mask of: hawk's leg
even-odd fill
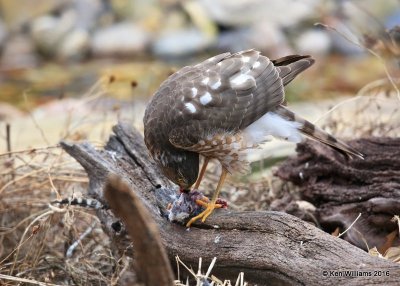
[[[204,176],[209,160],[209,158],[208,157],[204,157],[204,161],[198,178],[193,188],[194,189],[198,189],[199,186]]]
[[[191,219],[186,225],[189,228],[191,224],[199,219],[201,219],[203,223],[207,218],[209,216],[210,216],[215,208],[221,208],[221,205],[217,204],[216,203],[217,200],[221,189],[225,180],[226,176],[228,172],[225,168],[222,168],[222,172],[218,183],[217,188],[212,197],[211,202],[207,203],[207,207],[206,208],[203,212],[196,216]]]

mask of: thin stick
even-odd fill
[[[73,242],[69,248],[67,249],[66,256],[67,258],[71,258],[73,254],[74,251],[84,238],[91,233],[95,226],[96,226],[97,222],[98,221],[94,221],[86,230],[85,232],[81,234],[77,240]]]
[[[22,283],[27,283],[35,285],[44,286],[57,286],[61,284],[55,284],[42,282],[34,280],[22,278],[20,278],[8,275],[0,274],[0,279],[8,280],[10,281],[14,281]]]
[[[11,185],[23,179],[31,176],[38,173],[43,172],[47,169],[49,169],[46,167],[44,167],[39,169],[29,172],[31,173],[27,173],[20,177],[11,181],[10,181],[2,186],[2,188],[0,188],[0,194]],[[63,165],[69,164],[71,162],[64,162],[59,164],[58,163],[58,167],[62,166]]]
[[[10,153],[11,151],[11,143],[10,128],[10,124],[8,123],[6,123],[6,136],[7,148],[7,152]]]
[[[211,262],[207,271],[204,277],[207,279],[211,272],[214,266],[216,261],[216,257],[214,257]]]
[[[0,154],[0,157],[5,156],[9,156],[14,154],[23,153],[30,153],[34,152],[47,150],[50,149],[59,148],[60,146],[59,144],[55,144],[57,145],[48,146],[40,148],[36,148],[26,149],[22,150],[10,151],[3,153]]]
[[[7,152],[10,153],[11,151],[11,127],[9,123],[6,123],[6,134]],[[9,156],[11,165],[12,167],[11,176],[11,180],[14,180],[15,178],[14,160],[12,158],[11,153]]]
[[[338,233],[340,234],[336,237],[340,238],[343,234],[344,235],[349,229],[353,228],[352,227],[357,221],[361,216],[361,213],[359,213],[358,217],[354,220],[350,226],[342,233]]]

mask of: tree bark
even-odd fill
[[[316,208],[314,216],[324,230],[331,232],[337,228],[342,231],[348,228],[361,212],[361,217],[345,235],[344,239],[357,246],[364,249],[375,247],[384,252],[388,246],[388,235],[397,234],[392,244],[399,245],[398,234],[399,230],[397,222],[391,220],[393,216],[400,214],[400,138],[369,138],[350,142],[353,147],[363,152],[366,160],[354,159],[347,160],[342,155],[316,142],[308,142],[298,145],[297,149],[298,155],[284,162],[276,173],[279,177],[298,186],[301,195],[300,199],[305,200],[313,204]]]
[[[149,211],[158,226],[163,244],[171,261],[174,262],[176,254],[187,264],[196,268],[199,257],[203,258],[204,263],[210,262],[214,256],[218,258],[213,274],[220,278],[235,280],[239,272],[244,272],[246,281],[252,284],[263,285],[324,285],[331,283],[338,285],[359,285],[374,284],[397,285],[400,272],[400,265],[372,256],[343,240],[325,233],[312,225],[288,214],[277,212],[232,212],[228,210],[218,210],[204,223],[194,224],[189,230],[183,226],[166,220],[167,212],[166,207],[177,190],[158,170],[154,162],[149,157],[141,135],[128,124],[120,123],[113,128],[115,135],[111,136],[104,150],[95,150],[89,143],[73,144],[62,142],[61,146],[85,168],[90,180],[88,194],[103,202],[103,190],[109,173],[113,173],[124,179]],[[98,215],[106,231],[114,241],[115,246],[122,251],[129,243],[129,239],[124,232],[115,227],[115,222],[119,220],[109,211],[99,210]],[[345,276],[343,270],[366,271],[363,276],[350,278]]]

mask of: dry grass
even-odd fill
[[[0,257],[0,273],[7,276],[3,285],[17,285],[20,278],[33,280],[27,283],[42,285],[37,281],[48,282],[55,284],[86,285],[110,285],[115,284],[115,277],[119,276],[124,266],[124,259],[116,260],[112,253],[107,237],[103,232],[97,218],[91,210],[72,208],[60,209],[49,205],[49,202],[57,198],[85,193],[87,185],[87,178],[83,169],[57,147],[52,147],[47,149],[37,150],[30,150],[1,156],[2,174],[0,181],[0,203],[1,221],[0,238],[1,242]],[[89,229],[87,235],[79,240],[80,235]],[[76,249],[69,248],[77,241]]]
[[[135,280],[131,270],[131,259],[124,255],[118,258],[114,253],[108,237],[103,231],[95,213],[91,210],[77,207],[57,208],[48,204],[56,199],[85,194],[87,187],[87,176],[83,169],[57,146],[57,145],[47,147],[0,154],[0,277],[3,285],[116,285]],[[368,84],[355,96],[335,106],[321,118],[326,130],[343,137],[374,136],[400,136],[398,125],[400,118],[399,108],[400,104],[397,86],[399,79],[392,77],[385,65],[388,77]],[[282,189],[289,187],[273,177],[270,170],[256,180],[228,183],[224,190],[229,199],[231,209],[265,210],[273,199],[280,196]],[[77,119],[74,115],[74,110],[69,110],[60,134],[65,138],[86,138],[85,133],[79,130],[79,126],[84,125],[89,129],[100,124],[103,128],[101,134],[109,134],[103,130],[109,130],[100,120],[110,117],[104,113],[95,120],[89,118],[84,114]],[[182,267],[188,270],[198,286],[203,281],[213,281],[214,285],[246,285],[241,274],[235,284],[217,279],[210,274],[215,260],[204,275],[201,271],[201,258],[199,262],[199,270],[195,273],[177,258],[178,268]],[[211,190],[217,180],[217,172],[211,170],[202,188]],[[99,98],[97,86],[83,99],[83,104]],[[176,281],[176,285],[189,285],[185,278],[178,274],[182,281]],[[118,110],[114,110],[112,121],[119,116]],[[40,133],[45,134],[40,125],[35,122]]]
[[[187,266],[184,262],[180,260],[179,256],[176,256],[177,267],[178,271],[178,280],[174,281],[176,286],[189,286],[188,278],[186,279],[186,283],[182,282],[183,280],[179,280],[180,276],[180,268],[182,267],[188,271],[188,272],[195,281],[197,286],[207,285],[224,286],[249,286],[244,280],[244,272],[239,273],[238,277],[234,285],[230,280],[227,280],[222,281],[211,274],[212,270],[215,265],[217,259],[214,257],[210,264],[205,273],[202,272],[202,260],[200,257],[199,260],[198,268],[197,272]]]
[[[114,250],[109,238],[103,231],[94,210],[71,206],[61,208],[53,206],[50,202],[60,198],[85,196],[88,185],[86,171],[56,144],[51,146],[15,151],[7,151],[0,154],[0,285],[138,285],[132,267],[132,259],[125,255],[119,256]],[[111,132],[109,126],[116,123],[121,114],[121,109],[115,108],[107,112],[101,111],[76,112],[86,105],[94,106],[98,103],[108,99],[101,90],[102,81],[97,84],[83,97],[82,102],[65,112],[61,126],[58,131],[60,137],[69,140],[76,140],[92,138],[87,133],[100,125],[102,129],[97,134],[97,140],[90,143],[100,148]],[[29,116],[34,123],[34,132],[39,133],[39,137],[43,137],[43,142],[52,142],[46,129],[30,114]],[[228,281],[222,282],[213,276],[206,278],[201,276],[201,281],[212,281],[213,285],[233,285]],[[197,281],[195,285],[201,285],[199,276],[189,278]],[[243,286],[243,279],[241,275],[237,285]],[[10,133],[6,132],[5,141],[9,142]],[[188,285],[180,281],[176,280],[176,285]],[[13,144],[7,144],[10,150]],[[106,125],[104,121],[113,122]],[[11,135],[13,130],[11,123]]]
[[[0,155],[1,174],[0,179],[0,275],[3,285],[31,284],[36,285],[117,285],[122,281],[131,279],[128,270],[132,262],[126,255],[118,258],[114,254],[110,242],[93,210],[76,207],[57,208],[49,204],[52,200],[74,196],[80,197],[86,193],[88,179],[83,168],[56,145],[19,151],[10,151],[12,144],[8,144],[9,151]],[[78,102],[62,110],[57,118],[56,140],[65,139],[73,140],[90,138],[89,134],[95,127],[100,130],[95,137],[106,137],[104,130],[107,125],[103,122],[115,121],[119,114],[117,108],[107,112],[103,110],[92,111],[106,99],[104,85],[108,79],[102,79]],[[29,117],[34,124],[33,130],[25,130],[25,136],[34,136],[35,132],[40,134],[44,142],[55,141],[49,138],[52,132],[40,125],[49,118],[37,120],[36,115],[30,113]],[[14,137],[11,141],[7,133],[7,142],[15,142]],[[15,125],[11,124],[11,135]]]
[[[0,239],[1,243],[0,254],[0,275],[3,285],[18,285],[22,283],[28,285],[119,285],[127,281],[134,281],[134,275],[131,270],[131,259],[126,256],[119,257],[114,253],[109,239],[102,229],[100,223],[93,210],[71,206],[64,208],[59,208],[49,204],[52,200],[85,194],[87,186],[87,177],[83,169],[71,158],[58,147],[54,146],[37,150],[28,150],[0,155],[0,161],[2,165],[2,173],[0,179]],[[207,271],[207,275],[203,275],[200,270],[191,278],[197,281],[195,285],[200,285],[201,281],[213,281],[214,285],[246,285],[243,281],[243,273],[236,284],[232,284],[228,281],[222,281],[210,274],[212,267]],[[182,282],[177,280],[175,285],[190,285]],[[179,260],[180,266],[184,264]]]

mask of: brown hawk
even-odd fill
[[[290,55],[273,61],[254,50],[246,50],[235,54],[225,53],[218,55],[196,65],[184,67],[164,81],[146,108],[144,119],[144,135],[145,143],[152,156],[166,176],[180,187],[181,191],[188,190],[196,182],[194,189],[198,188],[210,159],[216,159],[222,164],[222,171],[218,185],[210,202],[206,203],[206,210],[189,221],[187,227],[200,218],[204,222],[216,206],[217,198],[227,173],[247,171],[249,166],[246,157],[247,152],[268,140],[270,135],[294,142],[300,142],[305,137],[309,137],[329,146],[347,155],[363,158],[362,154],[293,113],[284,106],[285,93],[283,88],[300,73],[312,65],[314,61],[310,56]],[[205,159],[199,175],[199,155],[201,154]]]

